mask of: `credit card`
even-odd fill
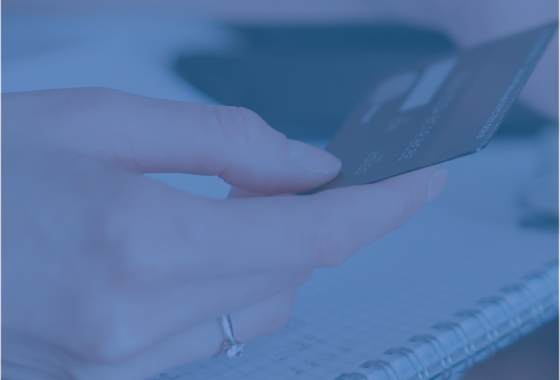
[[[377,81],[330,143],[326,150],[338,157],[342,163],[341,173],[330,182],[312,191],[316,192],[333,188],[371,183],[479,151],[487,145],[532,72],[558,28],[558,23],[554,22],[519,34],[403,68]]]

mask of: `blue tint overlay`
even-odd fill
[[[513,374],[533,379],[558,378],[557,330],[551,329],[558,313],[558,42],[556,34],[495,137],[485,151],[369,184],[343,187],[301,196],[336,178],[346,163],[325,149],[362,98],[365,104],[355,126],[396,136],[422,128],[410,115],[424,109],[432,111],[462,64],[443,60],[487,43],[558,21],[558,4],[547,0],[496,0],[490,4],[455,0],[347,2],[329,0],[243,1],[135,2],[128,0],[70,1],[6,0],[2,5],[2,378],[13,380],[156,380],[404,379],[441,377],[473,379],[490,375],[516,380]],[[354,171],[369,170],[389,159],[389,144],[371,148]],[[480,100],[480,108],[464,106],[460,112],[487,115],[473,130],[479,133],[497,105]],[[507,70],[496,61],[481,68],[490,78]],[[491,135],[507,104],[498,110],[480,141]],[[360,139],[346,149],[357,154],[370,140]],[[384,113],[394,105],[394,115],[381,124]],[[411,92],[410,110],[398,112]],[[460,123],[451,123],[455,135],[460,136]]]

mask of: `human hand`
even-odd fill
[[[355,251],[405,223],[416,212],[440,193],[447,179],[446,171],[437,165],[374,184],[331,190],[304,196],[277,196],[312,189],[336,177],[341,163],[330,154],[303,143],[288,140],[249,110],[146,98],[106,89],[68,89],[3,95],[3,206],[2,377],[10,380],[57,379],[144,379],[164,369],[217,354],[223,339],[216,317],[230,313],[238,340],[244,343],[279,330],[289,320],[296,288],[308,279],[314,268],[340,265]],[[220,176],[227,182],[247,192],[269,195],[264,197],[215,200],[178,191],[141,174],[153,172],[178,172]]]

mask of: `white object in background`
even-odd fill
[[[159,14],[153,15],[91,15],[83,14],[61,15],[36,15],[2,14],[2,92],[13,92],[63,88],[96,87],[107,87],[149,97],[206,103],[217,103],[212,99],[183,80],[173,73],[173,64],[179,53],[190,51],[222,51],[235,45],[235,40],[219,23],[199,18]],[[175,173],[167,174],[148,174],[153,178],[185,191],[215,198],[226,198],[231,187],[216,176],[208,177]]]

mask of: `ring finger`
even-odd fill
[[[108,380],[135,380],[147,378],[167,369],[180,365],[206,358],[220,353],[224,339],[219,323],[217,319],[212,319],[176,334],[142,352],[134,357],[120,363],[100,365],[96,364],[91,366],[86,363],[76,363],[72,366],[75,378],[86,380],[96,380],[102,378]],[[271,334],[280,330],[285,326],[291,315],[295,298],[296,289],[290,289],[265,300],[232,313],[231,318],[236,341],[246,343]]]

